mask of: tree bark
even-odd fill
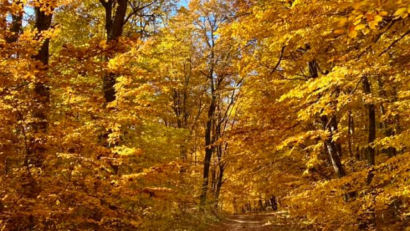
[[[45,38],[37,54],[33,57],[37,62],[37,69],[39,70],[37,78],[38,79],[34,87],[34,94],[35,106],[32,113],[34,123],[30,124],[32,125],[35,136],[40,136],[46,132],[48,126],[47,117],[47,113],[49,109],[50,97],[47,75],[46,72],[48,68],[47,66],[49,62],[49,39]],[[31,139],[27,162],[32,156],[34,159],[30,160],[37,165],[41,165],[41,159],[45,151],[45,137],[39,139],[34,137]],[[40,37],[40,33],[51,28],[52,15],[40,10],[40,7],[35,7],[35,27]]]
[[[114,0],[109,0],[106,3],[105,0],[100,0],[100,4],[101,3],[105,9],[105,25],[107,37],[107,42],[116,42],[123,32],[123,27],[124,27],[127,8],[128,0],[119,0],[115,2],[117,5],[115,12],[114,18],[112,17],[112,13],[114,4]],[[103,88],[104,96],[106,103],[110,103],[116,99],[114,86],[116,82],[116,77],[114,73],[108,72],[103,76]],[[107,61],[111,58],[107,57]]]
[[[375,149],[371,146],[375,140],[376,138],[376,124],[375,107],[373,103],[371,102],[372,103],[367,103],[366,106],[368,109],[368,139],[367,156],[366,154],[367,161],[369,166],[373,166],[375,163]],[[364,76],[362,80],[364,93],[368,95],[372,94],[371,93],[371,88],[367,76]]]
[[[204,162],[203,179],[202,190],[200,198],[200,204],[202,207],[205,203],[207,195],[209,179],[209,174],[210,164],[213,152],[212,143],[212,131],[213,119],[215,111],[216,105],[216,97],[214,94],[213,80],[211,79],[212,83],[211,90],[213,95],[212,96],[210,106],[208,112],[208,119],[206,124],[205,137],[205,155]]]
[[[338,131],[337,125],[336,116],[332,117],[331,121],[328,120],[327,116],[321,116],[322,125],[324,130],[326,130],[326,129],[330,132],[330,136],[325,140],[325,146],[329,155],[331,162],[333,168],[338,177],[339,178],[340,178],[346,175],[346,174],[340,159],[342,154],[341,149],[335,141],[333,141],[333,134]]]
[[[12,22],[10,30],[11,34],[6,38],[6,42],[9,43],[13,43],[17,41],[19,37],[19,35],[22,31],[22,24],[23,14],[23,10],[21,11],[16,13],[12,13],[11,18],[12,16]],[[20,0],[15,4],[20,5],[22,6],[23,9],[23,5]]]
[[[36,67],[39,71],[37,74],[37,82],[34,83],[34,102],[35,102],[32,113],[33,121],[30,125],[33,130],[33,135],[30,139],[30,143],[25,158],[24,165],[27,169],[27,182],[24,182],[23,186],[25,195],[30,198],[36,198],[42,189],[32,176],[30,170],[30,165],[34,165],[38,167],[43,167],[43,162],[45,158],[46,146],[47,138],[45,134],[48,128],[47,113],[49,109],[50,97],[47,74],[49,59],[49,39],[45,38],[37,54],[33,58],[36,63]],[[35,7],[34,11],[35,13],[35,28],[40,38],[41,32],[49,30],[51,26],[52,16],[50,12],[47,13],[41,10],[41,7]],[[34,215],[30,215],[28,224],[25,228],[28,230],[34,230],[36,222]]]
[[[223,163],[218,163],[218,177],[216,185],[215,198],[215,206],[217,207],[218,205],[221,189],[223,183],[223,179],[225,167]]]
[[[270,204],[273,210],[273,211],[277,211],[278,207],[277,203],[277,199],[274,195],[268,200],[270,200]]]
[[[328,154],[333,168],[339,179],[340,178],[346,175],[346,174],[341,162],[342,150],[341,144],[337,143],[338,142],[333,141],[333,134],[337,132],[338,130],[337,120],[335,115],[331,117],[330,122],[326,115],[320,116],[322,124],[324,130],[329,130],[330,136],[324,141],[324,145],[326,150]],[[308,62],[308,66],[310,78],[315,78],[319,77],[318,69],[318,65],[315,59],[312,61]]]
[[[393,131],[388,122],[384,121],[382,123],[381,121],[381,126],[384,131],[386,137],[390,137],[393,135]],[[384,98],[387,98],[387,95],[383,87],[383,83],[380,77],[380,75],[377,80],[379,88],[379,95]],[[387,154],[390,158],[394,156],[396,156],[397,152],[396,148],[392,147],[388,147],[386,150]],[[383,103],[380,106],[380,111],[381,115],[385,115],[386,113]]]
[[[11,44],[17,42],[20,35],[22,31],[22,20],[24,11],[23,9],[23,5],[20,0],[16,2],[17,5],[21,5],[22,9],[21,11],[17,12],[12,12],[11,15],[12,20],[10,30],[9,28],[10,34],[7,34],[5,39],[8,44],[14,46]],[[9,170],[13,167],[11,165],[12,161],[6,156],[4,160],[4,166],[5,166],[4,170],[4,174],[7,175],[9,174]],[[6,15],[0,19],[5,19],[4,20],[4,21],[0,23],[5,25],[7,24]],[[18,52],[15,53],[16,57],[20,56],[19,55]],[[5,4],[9,4],[7,0]],[[6,30],[6,28],[0,28],[1,29]],[[17,120],[21,121],[21,117]],[[26,147],[26,151],[27,149],[29,147]],[[26,167],[28,167],[27,164]]]
[[[368,144],[366,156],[369,172],[367,178],[367,184],[370,185],[374,176],[373,168],[372,168],[375,164],[375,149],[371,146],[374,142],[376,138],[376,124],[375,107],[373,102],[365,103],[368,110]],[[364,229],[375,228],[376,224],[375,215],[375,195],[374,191],[369,193],[371,194],[372,202],[368,209],[370,214],[371,214],[371,218],[367,220],[360,224],[360,228]],[[362,77],[363,90],[366,95],[371,95],[371,87],[367,76]]]
[[[349,153],[352,158],[354,156],[353,152],[352,143],[352,137],[354,134],[354,123],[352,115],[352,113],[349,109],[348,114],[348,134],[347,132],[348,139],[348,143]]]

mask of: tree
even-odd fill
[[[181,2],[154,0],[129,0],[39,1],[1,0],[0,9],[0,182],[0,230],[205,230],[221,209],[236,213],[261,212],[268,208],[283,210],[290,216],[291,229],[348,230],[403,230],[408,227],[410,170],[409,153],[410,124],[409,89],[409,6],[407,1],[309,0],[284,1],[248,0],[191,0],[185,8]]]
[[[289,171],[297,178],[305,177],[308,181],[329,180],[328,168],[332,167],[340,180],[333,180],[324,185],[317,184],[308,195],[314,197],[328,193],[329,197],[317,203],[306,202],[306,188],[300,179],[294,190],[300,195],[288,194],[289,206],[303,215],[322,206],[324,213],[320,215],[314,213],[307,215],[316,221],[323,220],[322,227],[331,227],[332,222],[352,227],[366,220],[374,220],[374,211],[381,214],[384,206],[392,206],[393,201],[381,202],[384,194],[375,192],[384,186],[374,182],[375,178],[391,179],[390,173],[382,173],[385,166],[390,165],[394,159],[387,160],[400,145],[386,140],[397,140],[404,135],[392,135],[390,128],[398,125],[391,122],[396,120],[382,112],[379,115],[375,109],[391,101],[382,90],[378,93],[370,88],[376,85],[380,75],[390,84],[390,97],[394,98],[397,81],[395,73],[399,67],[388,61],[396,57],[404,57],[400,53],[407,40],[407,30],[397,23],[407,17],[407,6],[394,3],[387,3],[382,6],[366,1],[347,3],[318,1],[313,4],[304,1],[282,2],[275,3],[234,1],[241,16],[223,31],[237,40],[237,45],[246,52],[241,61],[241,74],[251,76],[254,81],[245,82],[242,91],[247,92],[261,91],[261,94],[248,95],[250,106],[244,106],[235,140],[242,140],[237,145],[262,147],[267,146],[266,150],[274,155],[291,155],[293,160],[305,166],[298,174],[293,166]],[[250,142],[245,142],[243,133],[253,129],[257,130],[258,138],[249,138]],[[335,205],[332,211],[325,206],[325,200],[332,200]],[[272,163],[272,158],[259,153],[258,157]],[[386,133],[378,124],[384,126],[385,121],[390,121]],[[353,196],[347,201],[343,202],[342,196],[347,194]],[[387,156],[381,154],[378,150],[390,150]],[[333,200],[331,196],[336,190],[340,196]],[[366,151],[367,164],[363,164],[362,157]],[[392,106],[393,114],[397,116],[396,107]],[[266,129],[258,129],[256,124],[261,124]],[[283,184],[278,190],[283,192],[286,188]],[[363,204],[363,211],[355,206],[359,204]],[[359,219],[355,214],[359,211],[363,212]],[[277,133],[281,138],[271,134],[272,129]],[[283,171],[276,177],[285,178]],[[257,100],[265,103],[258,107]],[[286,157],[279,162],[286,163]]]
[[[235,102],[236,97],[235,92],[235,87],[238,87],[241,81],[233,67],[234,61],[239,53],[231,47],[231,40],[218,37],[216,33],[219,27],[223,24],[228,22],[230,18],[229,12],[232,12],[230,7],[218,1],[201,2],[199,1],[192,1],[190,7],[195,17],[192,23],[195,25],[199,40],[197,46],[203,55],[202,60],[202,67],[200,72],[206,79],[208,83],[207,89],[209,100],[209,105],[207,109],[207,116],[204,135],[205,149],[202,190],[200,198],[200,204],[204,207],[207,197],[208,187],[210,180],[210,171],[212,157],[215,152],[218,154],[217,159],[219,174],[215,179],[215,195],[218,199],[220,189],[222,184],[224,165],[222,157],[227,147],[223,141],[225,132],[231,112],[231,108]]]

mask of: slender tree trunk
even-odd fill
[[[211,166],[210,169],[211,173],[210,176],[211,174],[210,180],[211,178],[210,186],[211,184],[210,188],[211,186],[211,191],[215,192],[216,191],[217,175],[216,170],[216,166]]]
[[[12,12],[11,16],[12,20],[10,30],[9,28],[10,34],[8,34],[6,38],[6,42],[10,44],[17,42],[18,39],[22,31],[22,20],[24,11],[23,9],[23,5],[20,1],[16,1],[16,5],[21,5],[22,10],[18,12]],[[9,175],[9,171],[12,167],[11,160],[6,154],[4,161],[5,170],[4,171],[5,175]],[[1,18],[4,19],[4,25],[8,24],[7,23],[6,18],[6,16]],[[17,52],[15,54],[17,58],[19,55]],[[1,29],[6,30],[6,28],[0,28]],[[21,117],[17,120],[21,121]],[[26,151],[27,149],[29,147],[26,147]],[[9,3],[6,0],[7,4]],[[27,164],[26,167],[28,167]],[[20,117],[22,116],[17,116]]]
[[[384,121],[380,124],[382,124],[382,129],[384,129],[384,132],[386,137],[390,137],[393,135],[393,131],[388,122]],[[381,97],[387,98],[387,95],[384,89],[383,83],[380,76],[379,76],[377,80],[379,88],[379,93]],[[386,151],[387,151],[387,155],[390,157],[396,156],[397,152],[396,148],[392,147],[388,147]],[[381,115],[385,115],[386,113],[383,103],[380,106],[380,111]]]
[[[99,0],[105,10],[105,27],[106,31],[107,43],[110,43],[114,48],[118,40],[121,35],[122,36],[124,24],[125,24],[126,13],[128,5],[128,0]],[[116,98],[116,93],[114,88],[116,81],[116,76],[113,72],[106,71],[102,77],[103,83],[103,91],[105,102],[104,106],[106,106],[111,102],[113,102]],[[112,162],[108,164],[112,167],[112,168],[116,176],[120,173],[119,165],[113,164]],[[110,129],[108,132],[104,132],[101,137],[104,138],[104,146],[108,147],[111,145],[106,142],[106,139],[112,131]],[[113,57],[105,56],[106,61],[108,61]],[[112,15],[114,10],[115,10],[114,16]],[[114,146],[118,145],[118,143],[115,143]]]
[[[373,168],[372,168],[375,164],[375,149],[371,146],[374,142],[376,138],[376,122],[375,107],[373,102],[369,102],[366,106],[368,110],[368,145],[367,150],[366,157],[368,164],[369,172],[367,178],[367,184],[370,185],[374,176]],[[376,228],[375,205],[375,195],[374,190],[370,192],[371,196],[372,200],[368,208],[371,218],[364,222],[359,226],[363,229]],[[371,95],[371,87],[367,76],[362,77],[363,90],[366,95]]]
[[[354,123],[352,115],[352,113],[349,109],[348,116],[348,143],[349,153],[352,158],[354,156],[353,152],[352,143],[352,137],[354,134]]]
[[[224,164],[220,163],[218,163],[218,169],[219,167],[218,176],[216,187],[215,196],[215,204],[217,208],[219,200],[221,190],[223,183],[224,172],[225,168]]]
[[[209,174],[210,164],[213,152],[212,143],[212,135],[213,119],[215,111],[216,105],[216,96],[212,95],[210,106],[208,112],[208,119],[206,124],[205,137],[205,155],[204,162],[203,179],[202,190],[200,198],[200,204],[202,207],[205,203],[207,195],[209,179]],[[214,94],[214,91],[212,90],[212,94]],[[212,88],[213,90],[213,82],[212,84]],[[212,78],[211,81],[213,81]]]
[[[273,211],[277,211],[278,207],[277,200],[276,196],[273,195],[269,200],[270,200],[270,204],[273,210]]]
[[[400,116],[398,112],[394,117],[395,128],[393,130],[393,135],[397,135],[401,133],[402,131],[401,125],[400,122]],[[393,85],[393,88],[392,93],[393,97],[392,101],[394,102],[396,102],[398,101],[397,90],[397,86],[395,85]],[[403,149],[401,152],[403,153]]]
[[[373,103],[369,103],[365,106],[368,108],[368,139],[367,156],[366,154],[367,161],[369,166],[373,166],[375,163],[375,149],[371,146],[374,142],[376,138],[376,122],[375,107]],[[362,80],[364,92],[365,94],[370,95],[371,93],[371,88],[367,76],[364,76]]]
[[[338,131],[336,116],[334,116],[329,120],[327,116],[321,116],[321,120],[322,124],[324,130],[329,130],[330,136],[325,140],[324,145],[326,150],[328,154],[333,168],[338,177],[340,178],[346,175],[346,174],[341,162],[342,148],[340,144],[333,141],[333,134]],[[308,62],[308,66],[310,78],[315,78],[319,77],[317,61],[313,60],[313,61]]]
[[[331,162],[333,168],[338,177],[339,178],[340,178],[346,175],[346,174],[341,162],[341,154],[342,156],[341,150],[333,139],[333,134],[338,131],[336,118],[337,117],[333,116],[330,122],[327,117],[328,116],[323,116],[321,117],[323,128],[323,129],[327,129],[330,133],[330,135],[325,141],[325,146],[329,155]]]
[[[49,59],[49,38],[44,39],[38,52],[33,58],[37,63],[37,68],[39,71],[37,75],[37,81],[34,85],[34,95],[35,105],[32,112],[32,116],[34,122],[30,124],[33,130],[33,137],[30,138],[30,144],[25,157],[24,164],[28,170],[28,181],[24,186],[26,195],[31,198],[36,198],[41,191],[41,189],[38,184],[32,176],[30,172],[29,165],[35,165],[42,168],[43,164],[43,161],[45,157],[46,147],[45,145],[47,141],[46,132],[48,127],[47,114],[48,110],[49,110],[50,96],[48,84],[47,74]],[[35,13],[35,27],[40,37],[42,31],[50,30],[52,18],[52,13],[47,13],[41,10],[41,7],[35,7],[34,11]],[[34,230],[36,222],[34,215],[30,215],[28,224],[27,225],[27,230]]]
[[[115,14],[113,18],[112,16],[114,1],[112,0],[108,0],[107,2],[104,0],[100,0],[100,4],[101,3],[105,9],[105,14],[106,18],[105,25],[107,36],[107,42],[116,42],[123,32],[123,27],[124,27],[127,8],[128,0],[118,0],[115,2],[117,6],[115,10]],[[116,77],[114,73],[108,72],[103,76],[103,88],[104,96],[106,103],[110,103],[116,99],[114,86],[116,82]],[[106,57],[108,61],[111,58]]]
[[[186,73],[185,75],[184,87],[183,91],[182,96],[182,111],[183,115],[182,116],[182,120],[183,128],[188,128],[188,122],[189,114],[187,106],[188,97],[189,97],[188,91],[189,85],[189,76],[188,78]],[[188,154],[188,144],[191,139],[193,128],[194,130],[194,125],[190,128],[188,137],[185,139],[181,148],[181,160],[186,161]],[[184,74],[185,72],[185,64],[184,66]],[[193,123],[197,122],[194,119]]]
[[[37,54],[33,57],[37,62],[37,69],[39,70],[37,78],[38,80],[34,85],[34,99],[36,103],[32,113],[33,119],[32,125],[35,136],[31,141],[27,161],[33,162],[37,165],[41,165],[42,159],[44,156],[46,139],[44,135],[48,127],[47,114],[49,108],[50,96],[48,82],[47,72],[49,60],[49,39],[45,38]],[[48,30],[51,26],[52,14],[47,14],[39,9],[41,7],[35,7],[35,27],[39,34],[44,31]]]
[[[258,201],[258,208],[259,206],[258,210],[261,212],[264,210],[263,205],[262,199],[260,195],[260,197]]]
[[[12,22],[10,30],[10,32],[13,33],[6,38],[7,43],[12,43],[17,41],[21,32],[22,32],[22,24],[23,14],[23,10],[21,10],[21,11],[13,13],[12,16]],[[22,5],[21,1],[17,1],[16,4],[17,5],[21,5],[22,9],[23,7],[23,3]]]

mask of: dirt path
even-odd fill
[[[234,215],[230,215],[226,216],[224,220],[220,223],[209,228],[209,231],[273,231],[297,231],[298,229],[294,227],[291,227],[290,222],[289,223],[285,212],[280,212],[261,214],[254,214]]]

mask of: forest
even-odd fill
[[[92,231],[216,231],[265,230],[288,231],[315,230],[344,231],[367,230],[410,231],[410,0],[16,0],[0,0],[0,231]]]

